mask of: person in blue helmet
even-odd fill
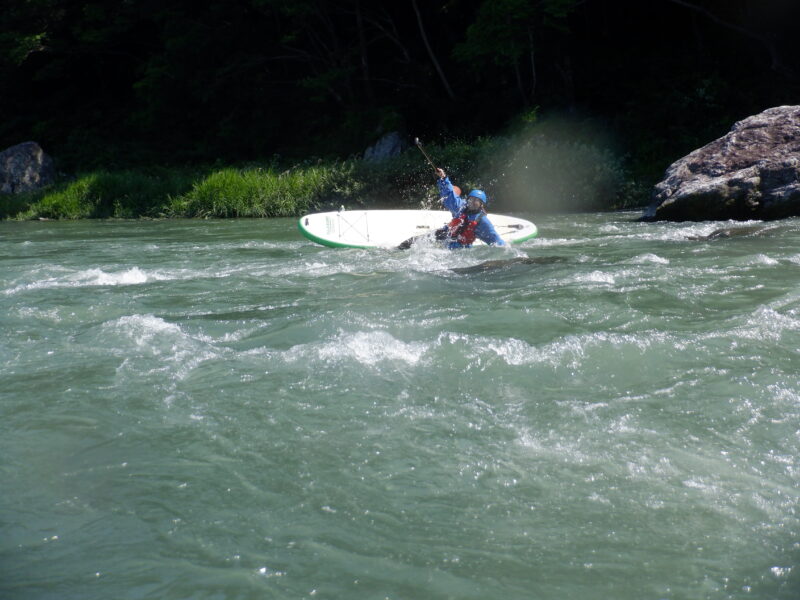
[[[452,184],[443,169],[436,168],[442,204],[451,214],[454,218],[448,224],[436,231],[436,239],[445,241],[448,248],[459,248],[470,247],[477,238],[489,245],[504,246],[507,245],[498,234],[487,216],[485,209],[487,202],[486,194],[482,190],[474,189],[468,193],[466,200],[460,196],[460,190]]]

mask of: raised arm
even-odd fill
[[[453,217],[458,216],[465,205],[465,201],[459,197],[449,179],[443,169],[437,168],[437,174],[439,177],[438,182],[440,193],[440,198],[444,208],[450,211]]]

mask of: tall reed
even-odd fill
[[[253,168],[241,169],[227,168],[215,171],[195,183],[188,192],[171,200],[169,208],[172,215],[191,217],[286,217],[299,215],[315,203],[345,187],[353,169],[352,163],[343,162],[326,165],[318,165],[278,172],[271,168]]]
[[[103,218],[133,218],[145,216],[163,216],[168,197],[180,195],[190,187],[194,176],[192,171],[157,168],[143,171],[100,171],[82,174],[72,181],[64,182],[27,195],[27,205],[14,215],[18,219],[40,218],[59,219]]]

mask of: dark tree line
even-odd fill
[[[516,120],[557,114],[603,122],[625,151],[656,164],[724,132],[734,120],[776,104],[800,103],[797,2],[790,0],[428,0],[114,0],[87,2],[69,0],[5,0],[0,17],[0,147],[35,138],[69,167],[164,162],[263,159],[274,155],[346,155],[361,150],[382,133],[394,129],[428,138],[469,137],[498,132]]]

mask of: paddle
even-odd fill
[[[415,144],[423,154],[428,163],[433,169],[438,178],[440,169],[436,167],[433,161],[423,147],[419,138],[415,136],[414,140]],[[403,250],[409,249],[416,240],[428,237],[429,234],[423,234],[423,235],[412,237],[402,242],[397,248]],[[440,229],[435,231],[436,239],[441,240],[445,238],[445,230]],[[457,186],[453,186],[453,191],[456,196],[461,196],[461,189]]]
[[[429,164],[434,170],[438,178],[438,175],[439,168],[435,166],[435,165],[431,158],[424,149],[421,142],[418,137],[415,137],[415,144],[423,154]],[[453,188],[456,196],[461,196],[462,191],[460,187],[454,185]]]
[[[438,177],[438,169],[424,148],[419,138],[415,136],[414,142]],[[424,237],[428,234],[423,234],[423,235],[410,238],[402,242],[397,248],[403,250],[409,249],[416,240]]]
[[[424,149],[421,142],[418,137],[414,138],[415,144],[423,154],[427,161],[436,172],[437,168],[430,157]]]

